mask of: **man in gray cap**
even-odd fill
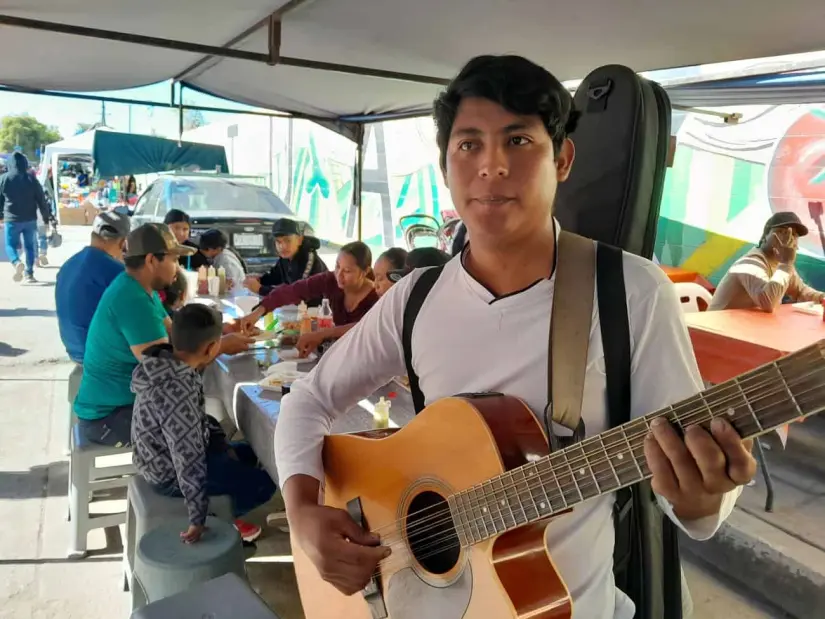
[[[131,390],[132,374],[145,350],[153,345],[167,342],[171,322],[156,292],[172,284],[177,275],[179,257],[194,254],[195,249],[180,244],[166,224],[147,223],[128,234],[124,256],[125,271],[116,277],[102,295],[89,327],[83,361],[83,374],[73,406],[82,435],[90,442],[111,446],[123,446],[130,442],[132,409],[135,397]],[[234,332],[221,340],[221,352],[231,354],[246,350],[253,339]]]
[[[784,297],[788,296],[795,302],[813,301],[820,302],[825,298],[825,294],[805,284],[794,267],[798,246],[798,239],[808,234],[808,229],[794,212],[784,211],[775,213],[766,222],[758,246],[734,263],[719,284],[708,309],[713,310],[757,308],[767,312],[773,312],[781,304]]]

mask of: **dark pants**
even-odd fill
[[[116,408],[112,413],[101,419],[94,420],[78,419],[80,430],[85,439],[90,442],[111,447],[121,447],[131,444],[131,423],[133,405]]]
[[[229,495],[232,499],[234,515],[237,518],[268,502],[276,492],[277,487],[266,471],[258,467],[258,460],[250,446],[244,442],[229,443],[238,459],[231,458],[229,452],[210,449],[207,453],[207,495],[212,496]],[[176,482],[159,486],[153,485],[154,489],[165,496],[183,497]]]

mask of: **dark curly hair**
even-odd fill
[[[436,127],[436,139],[440,153],[440,163],[442,170],[446,169],[446,156],[448,143],[459,105],[464,98],[473,97],[483,98],[497,103],[512,113],[525,116],[536,115],[540,117],[552,140],[555,156],[559,154],[564,141],[576,128],[581,113],[575,109],[572,95],[555,77],[542,67],[520,56],[512,55],[482,55],[470,60],[435,101],[433,114]]]

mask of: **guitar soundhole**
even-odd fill
[[[447,500],[437,493],[430,491],[424,491],[413,498],[409,506],[406,521],[406,529],[407,539],[413,555],[420,565],[433,574],[443,574],[448,572],[458,563],[460,556],[460,541],[454,527]]]

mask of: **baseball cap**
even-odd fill
[[[151,254],[171,254],[177,256],[189,256],[195,253],[197,249],[179,244],[176,238],[166,224],[152,223],[146,223],[133,230],[127,237],[125,257],[145,256]]]
[[[783,211],[776,213],[769,218],[764,226],[763,237],[767,235],[772,229],[782,227],[791,227],[795,229],[799,236],[806,236],[809,230],[802,222],[796,213],[789,211]]]
[[[98,214],[93,221],[92,228],[93,232],[103,238],[108,239],[115,239],[124,238],[128,236],[130,232],[130,221],[128,215],[114,211],[106,211]]]
[[[295,220],[287,218],[282,218],[274,222],[272,230],[272,235],[276,237],[294,235],[301,235],[299,224]]]

